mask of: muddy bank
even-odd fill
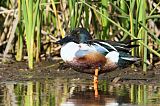
[[[92,80],[93,78],[93,76],[88,74],[82,73],[77,72],[65,65],[61,59],[55,59],[53,60],[43,61],[35,64],[34,70],[29,70],[27,66],[27,62],[13,62],[5,64],[0,63],[0,81],[27,81],[31,80],[34,81],[48,79],[54,79],[58,77],[61,78],[75,79],[79,79]],[[116,83],[132,83],[145,84],[143,83],[150,84],[155,84],[160,82],[160,65],[158,65],[152,69],[148,70],[147,74],[146,74],[139,68],[136,69],[137,71],[136,70],[131,68],[119,69],[116,70],[99,76],[99,80],[106,80],[110,83],[114,83],[112,82],[114,78],[118,77],[121,79]]]

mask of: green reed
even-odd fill
[[[130,4],[129,8],[130,6],[129,11],[129,16],[130,22],[129,20],[130,24],[130,31],[131,35],[135,36],[135,30],[134,32],[135,29],[133,21],[134,19],[133,15],[134,11],[135,0],[130,0],[130,1],[129,5]],[[132,55],[136,54],[135,53],[134,49],[132,49]],[[131,37],[131,39],[135,39],[133,38]]]
[[[75,5],[78,5],[74,3],[76,3],[76,0],[70,0],[68,1],[69,3],[69,7],[70,21],[70,25],[71,29],[75,28],[75,14],[76,16],[75,11],[78,11],[76,10],[75,9]]]
[[[56,18],[56,26],[57,30],[59,30],[61,34],[62,37],[64,37],[64,33],[65,35],[63,28],[62,29],[62,24],[60,20],[60,16],[58,15],[56,5],[54,0],[51,0],[53,11]]]
[[[19,27],[17,28],[18,30],[18,35],[17,48],[16,60],[19,61],[21,61],[23,57],[22,52],[23,54],[23,33],[22,24],[23,23],[19,22]],[[20,0],[18,0],[18,11],[21,11],[21,4]],[[21,16],[21,12],[19,12],[18,17],[19,15],[19,20]]]
[[[33,0],[24,0],[20,1],[22,2],[22,14],[24,19],[25,31],[26,39],[27,47],[28,57],[28,61],[29,65],[28,63],[30,69],[33,69],[33,65],[34,49],[34,37],[35,35],[34,35],[36,24],[36,20],[39,15],[38,16],[39,12],[38,13],[39,9],[39,4],[40,0],[37,0],[34,4]],[[39,34],[40,31],[38,30],[37,33],[38,34]],[[39,41],[36,42],[40,43]],[[37,21],[39,21],[38,19]],[[39,35],[37,35],[38,37]],[[37,28],[38,29],[38,26]]]
[[[109,23],[108,19],[107,21],[105,17],[101,16],[102,30],[102,39],[108,39],[108,36],[105,36],[108,34],[109,30],[110,21]],[[109,17],[108,10],[109,12],[109,6],[108,8],[109,4],[109,0],[101,0],[101,4],[102,4],[100,8],[100,12],[106,16]]]
[[[137,10],[138,22],[142,23],[145,27],[146,25],[146,6],[145,1],[139,0],[137,0]],[[146,65],[147,57],[147,48],[146,48],[142,45],[140,45],[140,52],[139,53],[141,54],[139,54],[142,58],[143,56],[143,71],[146,71],[147,69],[147,63]],[[148,37],[146,32],[144,28],[142,27],[138,27],[140,28],[136,30],[139,30],[138,35],[139,37],[138,38],[142,39],[145,45],[147,45],[148,40],[147,42]]]
[[[124,18],[120,18],[120,23],[123,28],[128,29],[129,29],[129,25],[127,17],[128,17],[128,13],[129,9],[126,1],[125,0],[121,0],[120,3],[119,7],[116,7],[116,9],[119,9],[121,16],[121,17],[124,16],[122,17]],[[126,34],[125,32],[121,40],[121,41],[125,40],[128,36],[127,32]]]

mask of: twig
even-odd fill
[[[0,46],[1,46],[7,43],[8,41],[7,39],[6,41],[0,42]]]
[[[158,5],[154,2],[153,1],[153,6],[156,7]],[[158,12],[160,13],[160,7],[157,7]]]
[[[8,14],[12,12],[18,11],[18,9],[13,9],[9,10],[3,7],[0,7],[0,14],[4,14],[4,13]]]
[[[12,58],[12,55],[11,54],[7,54],[6,57],[7,58]],[[4,57],[2,56],[4,55],[0,53],[0,58]]]
[[[4,25],[4,30],[1,36],[0,41],[0,42],[4,42],[3,41],[6,37],[7,32],[8,34],[9,36],[10,34],[9,32],[8,29],[9,31],[8,27],[9,25],[10,27],[13,20],[13,18],[9,18],[10,14],[11,13],[8,13],[5,19],[4,23],[3,27]]]
[[[58,41],[58,39],[54,37],[50,34],[49,34],[43,30],[41,30],[41,32],[43,35],[47,35],[48,36],[53,40],[50,41],[56,43],[54,42]]]
[[[12,27],[10,36],[6,47],[3,55],[3,61],[5,61],[6,57],[6,56],[8,53],[9,49],[10,49],[12,44],[11,44],[15,36],[15,34],[13,33],[15,33],[18,22],[18,15],[16,15],[16,17],[13,22],[13,27]]]

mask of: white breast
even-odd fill
[[[74,56],[75,58],[75,54],[79,49],[79,48],[77,44],[73,42],[70,42],[66,44],[62,46],[62,47],[60,51],[61,58],[65,61],[69,61],[73,60]]]
[[[82,44],[84,43],[79,44],[72,42],[70,42],[62,46],[61,50],[60,51],[61,58],[66,62],[67,61],[72,61],[76,56],[75,55],[78,50],[85,50],[92,51],[96,51],[95,48],[92,47],[87,45],[88,44]]]

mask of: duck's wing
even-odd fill
[[[140,46],[138,45],[132,44],[130,43],[136,40],[134,40],[126,42],[119,42],[111,41],[97,40],[91,40],[93,41],[88,41],[89,44],[94,45],[95,45],[99,48],[106,48],[102,50],[106,50],[105,49],[109,51],[107,52],[113,51],[117,51],[130,52],[131,48]]]
[[[78,50],[75,54],[75,56],[79,58],[83,57],[88,54],[94,51],[86,50]]]
[[[94,46],[83,43],[79,44],[78,45],[79,49],[75,54],[76,57],[80,57],[79,58],[84,56],[88,54],[93,52],[97,52],[96,48]]]
[[[105,57],[109,52],[113,51],[120,52],[129,53],[131,49],[131,48],[139,46],[137,45],[132,45],[131,42],[134,42],[132,41],[129,42],[131,43],[127,42],[128,43],[120,42],[109,41],[99,40],[89,40],[87,43],[83,44],[79,44],[79,45],[81,48],[76,52],[76,56],[78,57],[82,57],[92,52],[97,52],[104,55]]]
[[[79,48],[80,47],[78,51],[76,52],[75,56],[78,57],[82,57],[93,52],[96,52],[104,55],[105,57],[107,53],[108,54],[110,51],[106,48],[97,43],[89,44],[85,43],[87,44],[79,44]]]
[[[105,50],[109,52],[112,51],[117,51],[117,49],[111,44],[109,44],[111,43],[106,41],[100,40],[94,40],[93,42],[92,40],[92,45],[96,45],[97,46],[100,48],[104,48]]]
[[[134,42],[138,40],[141,40],[139,39],[136,39],[132,40],[128,40],[124,42],[119,41],[121,42],[109,41],[106,42],[110,42],[110,44],[111,44],[119,51],[130,52],[131,48],[137,47],[140,45],[134,44],[131,43]]]

